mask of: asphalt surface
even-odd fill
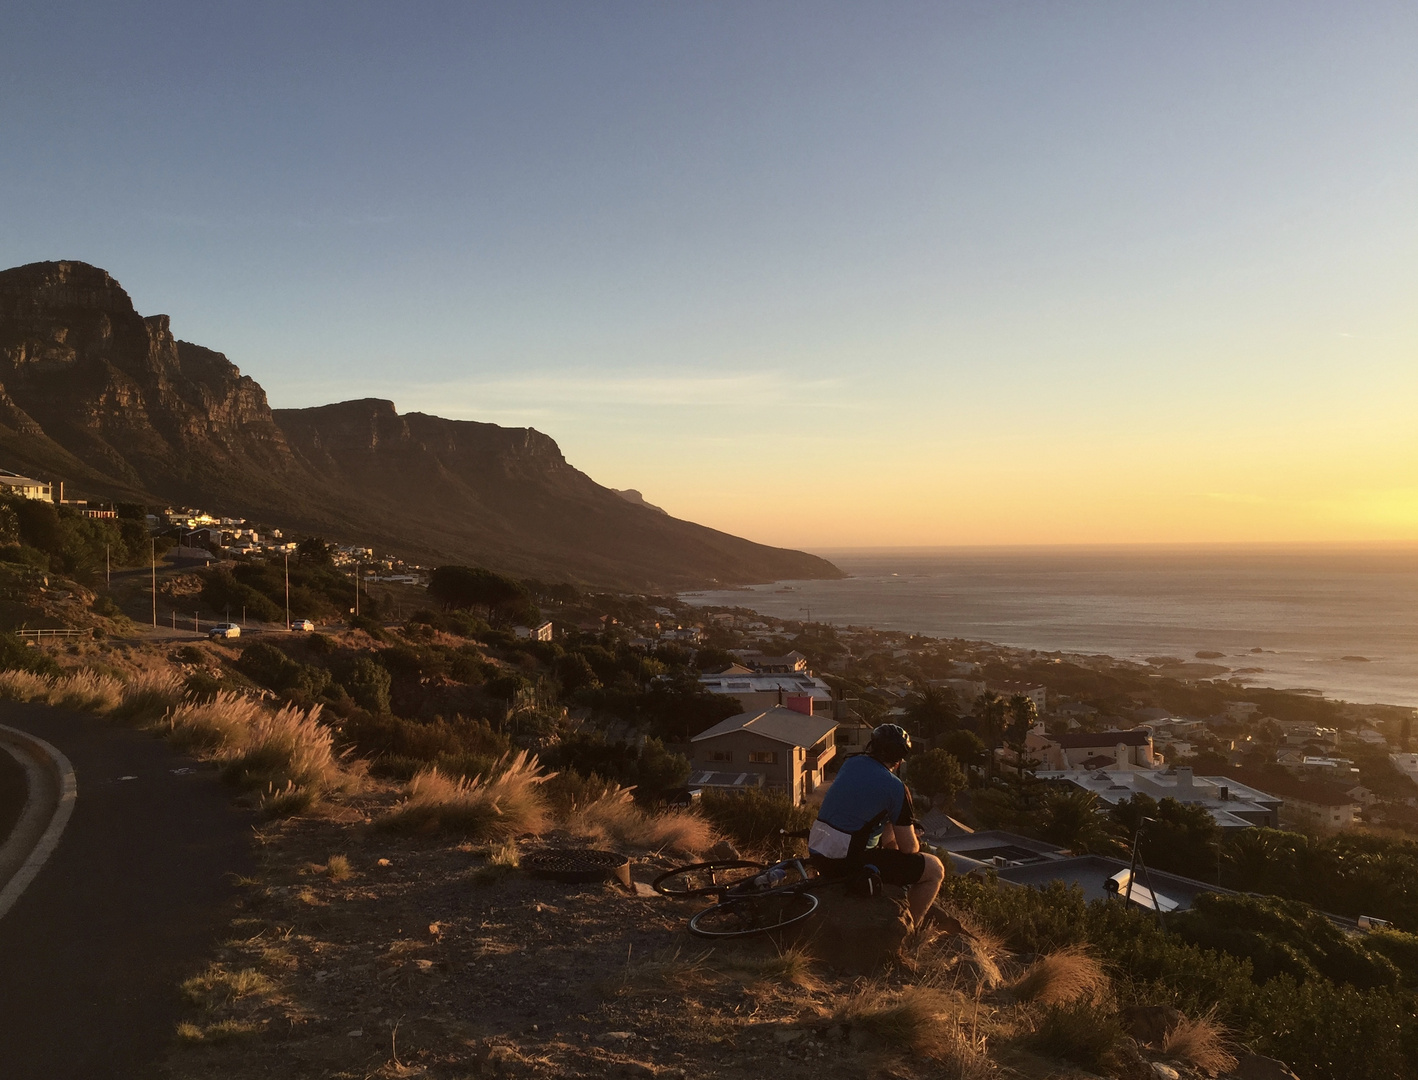
[[[233,808],[231,793],[211,770],[176,754],[162,741],[89,716],[36,706],[0,705],[0,721],[48,740],[69,758],[77,776],[78,800],[59,846],[18,902],[0,922],[0,1076],[7,1080],[122,1080],[159,1075],[155,1067],[172,1042],[175,1025],[186,1016],[178,989],[183,979],[201,970],[233,912],[234,874],[251,872],[251,814]]]
[[[7,751],[0,750],[0,845],[2,845],[21,814],[27,795],[26,774],[23,766]]]

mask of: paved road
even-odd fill
[[[0,923],[0,1076],[7,1080],[118,1080],[155,1076],[154,1065],[171,1043],[174,1026],[184,1015],[177,986],[203,964],[230,917],[234,887],[229,874],[251,872],[250,815],[237,811],[212,770],[193,765],[152,736],[115,727],[94,717],[35,706],[0,705],[0,721],[49,740],[69,758],[77,775],[78,799],[61,843],[29,888]]]
[[[0,845],[2,845],[20,816],[27,796],[26,775],[23,766],[9,753],[0,748]]]

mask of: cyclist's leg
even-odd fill
[[[922,852],[925,862],[923,875],[918,882],[908,888],[907,895],[914,926],[920,926],[941,888],[944,876],[944,867],[939,857]]]

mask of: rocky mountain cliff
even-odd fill
[[[77,262],[49,262],[0,271],[0,467],[66,482],[67,491],[96,497],[195,505],[369,544],[422,561],[476,563],[513,573],[611,586],[664,590],[708,585],[841,575],[829,562],[804,553],[760,545],[635,504],[569,465],[552,439],[538,431],[397,412],[391,401],[361,400],[308,409],[272,410],[261,387],[220,353],[173,338],[166,315],[142,317],[118,283],[101,269]]]

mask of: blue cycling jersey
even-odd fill
[[[877,759],[868,755],[856,755],[846,759],[823,799],[818,818],[840,832],[854,835],[871,825],[875,825],[867,840],[867,846],[877,846],[884,822],[904,826],[913,823],[913,809],[909,793],[903,781]]]

